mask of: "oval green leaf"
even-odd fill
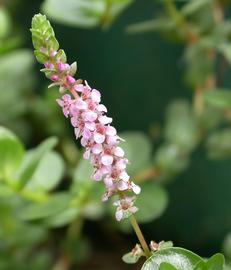
[[[140,132],[124,132],[118,135],[120,135],[125,141],[126,142],[122,143],[123,150],[124,148],[126,159],[127,157],[130,162],[130,163],[127,168],[129,173],[132,174],[136,174],[149,165],[150,160],[151,156],[151,152],[152,146],[148,138],[144,133]]]
[[[207,104],[220,109],[230,109],[231,107],[231,91],[227,89],[215,89],[217,90],[204,92],[204,100]]]
[[[38,191],[47,191],[51,190],[57,186],[63,177],[65,166],[64,162],[61,156],[57,153],[53,151],[51,151],[44,155],[40,161],[37,168],[36,169],[34,174],[26,187],[27,188],[31,190]]]
[[[173,248],[166,249],[159,251],[156,252],[146,261],[141,270],[158,270],[160,265],[163,263],[167,263],[173,266],[178,270],[193,270],[197,263],[204,260],[202,258],[192,252],[182,248],[172,247]]]
[[[20,216],[22,219],[30,221],[49,217],[57,214],[65,210],[69,205],[72,199],[72,196],[66,193],[58,193],[50,197],[44,202],[31,204],[27,206],[21,211]]]
[[[3,179],[8,180],[19,166],[22,161],[24,153],[24,149],[22,144],[19,140],[12,132],[7,129],[3,127],[0,127],[0,179]]]
[[[16,187],[20,188],[24,187],[33,177],[38,167],[40,162],[44,155],[48,153],[57,143],[57,139],[54,137],[48,139],[43,142],[36,148],[27,152],[21,165],[18,171],[16,172],[15,177]]]
[[[139,210],[136,214],[137,221],[140,223],[144,223],[149,222],[157,218],[163,213],[167,206],[168,202],[168,197],[167,193],[164,188],[157,184],[152,182],[148,182],[150,183],[146,183],[141,186],[142,190],[138,197],[137,196],[136,205],[139,209]]]

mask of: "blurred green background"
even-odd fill
[[[66,52],[69,62],[78,61],[78,77],[87,80],[89,84],[102,92],[102,99],[114,121],[114,125],[120,132],[129,131],[141,131],[147,134],[153,145],[152,152],[154,153],[163,140],[160,134],[165,122],[166,107],[172,100],[185,98],[191,102],[192,90],[186,85],[183,77],[185,66],[182,57],[183,45],[169,42],[157,33],[128,34],[125,30],[128,24],[152,18],[161,11],[160,4],[152,0],[137,0],[119,16],[109,29],[96,28],[92,29],[84,29],[61,24],[51,21],[61,46]],[[193,153],[189,168],[178,175],[168,183],[169,203],[165,212],[160,218],[141,226],[147,238],[157,241],[166,240],[172,240],[176,246],[182,246],[198,253],[202,256],[209,256],[213,253],[221,250],[223,240],[230,230],[231,226],[231,158],[220,161],[208,160],[205,147],[202,143]],[[35,102],[35,95],[44,95],[47,82],[39,72],[41,66],[37,64],[33,57],[15,62],[9,59],[9,54],[19,49],[26,49],[32,53],[31,37],[29,30],[32,16],[40,11],[43,1],[37,0],[10,0],[1,2],[1,6],[9,12],[11,27],[8,31],[13,43],[2,48],[0,62],[0,97],[0,124],[7,127],[15,132],[28,148],[33,147],[47,137],[53,135],[64,138],[66,136],[74,140],[71,129],[57,108],[58,121],[63,124],[60,128],[56,124],[42,102],[37,108],[36,113],[32,112]],[[109,241],[104,233],[103,224],[106,220],[102,219],[96,222],[92,221],[87,222],[84,228],[84,233],[93,239],[93,250],[97,245],[97,241],[101,242],[98,253],[102,254],[111,247],[113,241]],[[24,66],[29,65],[29,73],[25,67],[25,73],[19,78],[11,83],[14,90],[15,100],[5,108],[4,99],[10,85],[1,84],[6,75],[1,70],[5,56],[5,62],[10,65],[8,73],[10,81],[11,68],[15,70],[23,70]],[[122,233],[116,233],[112,238],[118,238],[115,242],[129,242],[121,248],[126,252],[128,246],[132,246],[135,241],[135,236],[128,236]],[[17,98],[17,84],[25,83],[24,89],[26,98]],[[230,69],[226,68],[224,85],[230,88]],[[121,250],[115,249],[116,254],[113,260],[120,260]],[[99,269],[109,269],[106,262]],[[124,269],[136,269],[132,266]],[[50,89],[54,93],[57,89]],[[121,265],[116,269],[123,269]]]

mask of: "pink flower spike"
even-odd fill
[[[116,212],[116,219],[119,221],[130,216],[138,210],[134,205],[135,197],[128,197],[125,192],[129,191],[139,195],[140,187],[130,181],[130,177],[126,171],[126,167],[129,162],[125,157],[124,150],[118,145],[122,139],[117,135],[116,129],[111,124],[113,118],[106,116],[107,108],[102,104],[100,104],[101,99],[101,95],[99,91],[95,89],[91,89],[88,83],[82,84],[69,74],[70,66],[55,57],[51,61],[44,63],[45,67],[54,69],[50,78],[56,84],[60,86],[61,91],[69,91],[72,95],[64,94],[61,99],[57,99],[57,103],[62,109],[65,116],[70,118],[70,122],[74,128],[76,139],[80,138],[80,143],[85,149],[83,156],[84,159],[89,159],[94,169],[91,178],[96,181],[104,180],[106,191],[102,199],[104,201],[115,195],[123,195],[113,204],[117,207]],[[55,56],[56,52],[51,50],[49,54]]]

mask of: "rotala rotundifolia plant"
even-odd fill
[[[57,102],[62,109],[64,116],[70,119],[71,125],[73,126],[76,139],[80,139],[81,144],[85,150],[83,155],[84,159],[88,159],[93,168],[92,179],[95,181],[103,181],[105,186],[105,192],[102,198],[104,202],[114,197],[113,204],[116,208],[115,213],[115,218],[119,221],[125,219],[129,219],[140,242],[132,251],[123,257],[125,262],[134,263],[143,255],[148,259],[142,269],[147,270],[157,269],[166,270],[214,269],[218,270],[222,270],[224,262],[222,255],[218,254],[214,256],[209,260],[205,260],[198,256],[184,249],[171,247],[171,242],[161,242],[158,244],[152,241],[148,247],[134,215],[139,210],[135,205],[136,195],[137,197],[141,191],[140,187],[135,184],[127,173],[126,168],[129,163],[123,150],[120,146],[120,143],[123,139],[119,137],[116,130],[112,125],[112,118],[107,116],[107,108],[101,102],[101,95],[99,91],[90,87],[87,82],[74,78],[77,68],[76,63],[68,64],[64,50],[60,49],[53,30],[49,22],[44,15],[39,14],[34,16],[31,29],[32,35],[32,39],[35,50],[35,55],[37,59],[44,67],[41,71],[45,73],[46,77],[52,81],[50,87],[57,86],[61,95]],[[215,265],[215,269],[209,267]]]

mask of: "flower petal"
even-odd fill
[[[91,99],[95,102],[99,103],[101,99],[101,95],[99,91],[95,89],[94,88],[91,92]]]
[[[113,156],[109,155],[103,155],[101,159],[102,164],[106,166],[111,165],[113,162]]]
[[[111,136],[115,136],[117,132],[115,128],[111,126],[107,126],[106,129],[106,135]]]
[[[94,141],[99,144],[102,144],[105,140],[105,135],[104,134],[96,133],[94,135]]]

